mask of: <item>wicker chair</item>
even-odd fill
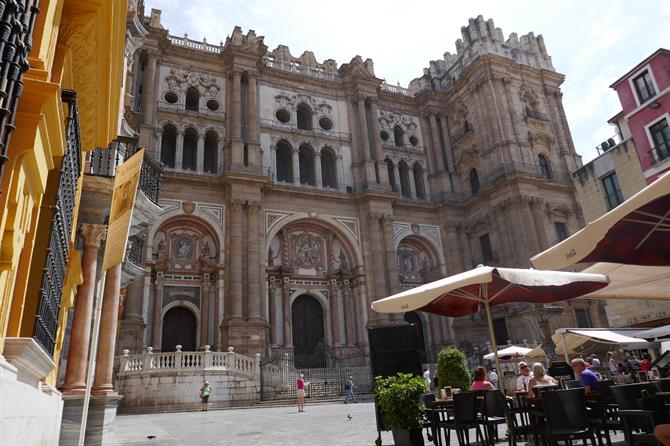
[[[569,442],[580,439],[584,441],[589,440],[593,446],[596,444],[595,439],[588,420],[583,389],[569,389],[566,390],[542,393],[543,405],[546,418],[546,430],[547,438],[551,445],[557,445],[559,441],[565,441]]]
[[[663,408],[659,407],[654,410],[646,410],[641,407],[641,401],[644,395],[653,395],[657,388],[651,383],[634,384],[611,386],[612,392],[619,408],[618,414],[623,420],[625,438],[627,445],[644,444],[660,444],[653,435],[653,427],[661,421],[659,415],[665,408],[664,402],[662,400],[646,403],[655,405],[662,404]]]
[[[474,392],[467,392],[454,395],[454,401],[453,418],[436,420],[436,433],[438,437],[436,444],[442,444],[442,431],[446,431],[446,445],[450,445],[450,431],[455,429],[459,445],[470,444],[469,429],[475,429],[476,433],[476,440],[484,441],[479,425],[479,421],[477,415],[477,398]]]

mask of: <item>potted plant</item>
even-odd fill
[[[470,374],[466,357],[461,351],[451,347],[447,347],[438,353],[438,374],[439,384],[441,387],[448,386],[466,391],[470,389],[472,380]]]
[[[424,442],[421,430],[422,426],[421,422],[424,408],[421,398],[425,391],[425,382],[422,377],[403,373],[399,373],[395,376],[385,378],[378,375],[375,379],[375,394],[382,417],[384,428],[392,430],[395,446],[423,446]]]

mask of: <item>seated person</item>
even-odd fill
[[[516,385],[517,390],[523,391],[528,390],[528,385],[530,380],[532,376],[530,369],[526,363],[522,361],[518,365],[519,374]]]
[[[529,380],[528,389],[529,394],[532,393],[534,387],[553,386],[557,384],[557,381],[552,377],[546,374],[546,370],[540,362],[533,364],[532,371],[533,369],[533,377]]]
[[[575,374],[579,375],[579,379],[587,394],[592,392],[595,387],[596,383],[600,381],[597,375],[592,371],[586,367],[585,361],[581,358],[576,358],[571,361],[571,366]]]
[[[480,366],[475,369],[474,380],[471,387],[472,391],[495,390],[494,386],[488,381],[486,379],[487,372],[485,368]]]

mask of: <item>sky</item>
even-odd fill
[[[244,32],[251,29],[264,37],[270,51],[280,44],[288,45],[293,56],[298,57],[306,50],[313,51],[318,62],[333,58],[340,64],[348,62],[357,55],[374,60],[375,76],[406,87],[412,79],[420,76],[430,60],[440,59],[445,52],[455,53],[455,40],[461,37],[461,26],[467,25],[469,18],[483,15],[485,19],[492,18],[507,38],[511,32],[542,34],[556,70],[567,77],[562,87],[563,101],[576,149],[586,163],[597,155],[594,147],[615,134],[615,128],[606,122],[621,109],[616,93],[608,86],[660,47],[670,48],[670,0],[627,1],[623,0],[526,0],[412,1],[342,0],[330,1],[280,0],[145,0],[145,15],[153,8],[162,10],[162,23],[172,34],[198,40],[206,37],[209,43],[218,43],[231,33],[234,26],[241,26]]]

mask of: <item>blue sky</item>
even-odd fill
[[[270,50],[280,44],[288,45],[293,55],[298,56],[305,50],[312,50],[319,62],[332,57],[341,65],[356,55],[374,59],[376,76],[407,87],[410,80],[420,75],[430,60],[440,59],[445,51],[455,52],[455,40],[461,36],[460,27],[468,24],[468,18],[482,14],[485,19],[493,18],[506,37],[512,32],[542,34],[555,68],[567,77],[563,87],[563,100],[576,148],[586,162],[596,155],[595,146],[616,132],[606,121],[621,109],[616,94],[608,85],[660,47],[670,48],[670,0],[624,1],[535,0],[477,1],[397,1],[339,0],[326,2],[281,0],[145,0],[146,15],[152,7],[163,10],[162,22],[171,34],[182,35],[187,32],[190,38],[216,43],[226,38],[236,24],[264,36]]]

